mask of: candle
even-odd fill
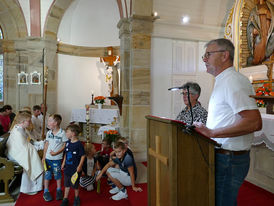
[[[94,95],[94,93],[95,92],[91,91],[91,94]]]
[[[249,79],[249,80],[252,84],[253,81],[253,78],[250,74]]]

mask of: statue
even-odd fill
[[[113,55],[113,48],[111,47],[107,47],[107,55],[106,57],[102,57],[100,58],[101,62],[103,62],[106,68],[106,81],[108,84],[109,88],[110,96],[114,96],[119,94],[119,75],[118,70],[120,58],[121,57]]]
[[[274,25],[274,0],[254,0],[256,7],[251,10],[250,15],[248,21],[247,30],[247,34],[248,46],[252,56],[249,56],[247,63],[249,65],[255,65],[260,64],[264,61],[270,58],[273,58],[274,44],[274,35],[273,31]]]

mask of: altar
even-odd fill
[[[90,108],[89,113],[90,117],[89,118],[90,123],[99,124],[110,124],[114,121],[119,121],[119,110],[117,109],[102,109]],[[72,110],[70,122],[80,122],[85,123],[86,121],[86,109],[82,108],[84,109],[74,109]]]
[[[262,118],[263,124],[262,130],[255,132],[250,154],[250,167],[248,175],[246,179],[250,182],[258,186],[263,188],[268,191],[274,193],[274,136],[274,132],[273,128],[274,122],[274,115],[268,114],[261,114]]]
[[[274,115],[268,114],[261,114],[262,118],[263,124],[262,130],[255,132],[254,136],[255,136],[253,141],[252,144],[253,145],[259,145],[263,143],[267,146],[266,147],[274,152],[274,132],[273,128],[274,122]]]
[[[86,109],[73,109],[71,113],[70,123],[71,122],[78,122],[81,126],[83,130],[82,136],[85,138],[88,136],[91,138],[92,142],[101,143],[102,138],[103,136],[102,131],[103,131],[107,128],[113,128],[118,131],[119,131],[119,109],[108,108],[100,109],[98,109],[93,107],[89,109],[89,125],[86,125],[86,120],[87,118],[86,113]],[[89,126],[88,130],[89,134],[87,135],[87,126]]]

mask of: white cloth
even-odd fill
[[[42,140],[40,141],[34,141],[34,143],[33,144],[37,151],[38,150],[43,150],[44,148],[44,141]]]
[[[104,139],[105,135],[104,136],[104,131],[112,130],[116,130],[119,131],[119,127],[113,127],[109,125],[104,125],[106,126],[101,126],[98,130],[97,135],[101,135],[102,137],[102,141]]]
[[[14,160],[21,166],[22,166],[32,181],[39,177],[43,172],[43,168],[41,160],[35,148],[32,144],[27,141],[27,136],[24,129],[18,125],[15,125],[11,132],[7,142],[7,157],[12,160]]]
[[[258,145],[264,143],[265,143],[266,147],[267,147],[271,150],[274,151],[274,132],[273,128],[274,122],[274,115],[268,114],[261,114],[263,123],[263,127],[262,130],[255,132],[255,137],[252,143],[252,145]]]
[[[29,193],[41,191],[43,188],[43,173],[37,178],[36,179],[32,181],[28,176],[25,170],[23,170],[22,178],[21,181],[20,192],[25,193]]]
[[[232,67],[230,67],[218,75],[215,79],[215,83],[214,87],[209,103],[208,115],[207,124],[206,124],[208,128],[213,129],[227,126],[232,124],[236,122],[240,117],[238,113],[245,110],[251,110],[258,109],[254,99],[248,96],[250,95],[254,95],[254,90],[248,79],[245,76],[238,72]],[[254,132],[249,134],[231,138],[212,138],[216,141],[221,144],[223,149],[235,151],[244,150],[249,150],[254,136]]]
[[[60,128],[58,132],[54,135],[51,129],[47,133],[46,137],[46,141],[48,141],[48,146],[46,154],[46,159],[53,160],[59,160],[63,158],[63,152],[59,153],[58,155],[52,156],[50,153],[51,151],[56,152],[60,150],[64,145],[67,140],[68,140],[66,136],[65,131]]]
[[[119,110],[117,109],[100,109],[90,108],[89,112],[90,116],[90,123],[105,124],[110,124],[114,121],[114,117],[117,119],[115,120],[119,120]],[[71,114],[71,118],[70,121],[73,122],[86,122],[86,110],[84,109],[73,109]]]

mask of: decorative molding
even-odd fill
[[[62,54],[77,56],[88,57],[100,57],[105,56],[106,53],[107,55],[107,47],[89,47],[72,45],[59,42],[57,45],[57,53]],[[120,47],[118,46],[114,46],[113,49],[113,53],[115,56],[119,56],[120,54]]]

